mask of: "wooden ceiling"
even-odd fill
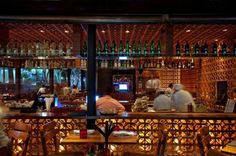
[[[205,43],[211,44],[216,41],[218,43],[225,42],[229,44],[232,44],[236,38],[236,25],[230,24],[180,24],[175,24],[173,27],[173,47],[178,40],[180,44],[183,45],[187,42],[191,45],[197,43],[197,42],[201,45]],[[102,44],[107,40],[110,46],[113,39],[118,46],[121,39],[124,45],[127,40],[132,44],[133,40],[137,43],[140,40],[142,44],[146,41],[150,44],[153,39],[155,45],[157,45],[161,32],[165,29],[165,25],[161,24],[103,24],[99,24],[97,27],[97,41],[100,40]],[[58,43],[61,40],[66,41],[68,40],[72,42],[73,30],[73,24],[45,24],[13,23],[0,23],[0,26],[4,26],[9,28],[9,38],[11,41],[15,40],[22,41],[20,40],[30,41],[28,40],[34,41],[53,40]],[[80,24],[83,32],[83,38],[86,39],[87,38],[86,25]]]

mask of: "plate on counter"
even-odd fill
[[[87,134],[89,135],[94,133],[96,131],[93,129],[87,129]],[[80,133],[80,130],[73,130],[73,133],[77,135],[81,134]]]
[[[136,134],[138,133],[131,131],[121,130],[119,131],[113,131],[112,135],[116,137],[130,137],[138,135]]]

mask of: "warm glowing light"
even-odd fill
[[[219,39],[215,39],[215,42],[219,41],[217,40]]]
[[[125,33],[127,33],[127,34],[131,32],[128,30],[126,30]]]
[[[189,29],[186,30],[187,34],[188,33],[192,31]]]
[[[100,31],[103,33],[105,33],[105,30]]]
[[[40,30],[41,33],[44,33],[44,30]]]
[[[69,31],[68,30],[64,30],[65,33],[69,33]]]
[[[229,30],[227,29],[223,29],[223,32],[227,32]]]

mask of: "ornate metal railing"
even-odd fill
[[[173,150],[176,152],[190,153],[195,151],[196,140],[195,136],[198,129],[203,126],[209,126],[212,138],[211,145],[215,148],[220,148],[232,140],[236,138],[236,114],[230,113],[227,114],[223,113],[130,113],[126,114],[113,116],[104,116],[82,117],[71,117],[67,115],[41,114],[36,114],[28,115],[23,114],[19,115],[7,115],[3,118],[3,122],[7,132],[9,123],[14,122],[21,122],[28,123],[32,125],[32,134],[28,151],[28,155],[40,155],[42,150],[40,138],[40,131],[45,123],[52,120],[56,121],[58,123],[56,128],[60,129],[60,136],[63,138],[68,135],[69,132],[74,129],[80,129],[86,127],[86,119],[96,119],[96,124],[99,126],[103,126],[106,120],[111,120],[115,124],[121,129],[136,131],[138,135],[138,143],[137,145],[141,151],[150,152],[155,152],[155,145],[157,142],[158,134],[157,132],[161,124],[166,125],[168,132],[168,144],[174,146]],[[112,151],[119,151],[122,149],[114,146]],[[66,144],[63,148],[67,149]],[[124,146],[126,147],[126,151],[128,146]],[[128,148],[131,150],[133,148]]]

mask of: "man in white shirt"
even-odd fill
[[[172,102],[170,98],[169,97],[165,95],[164,91],[159,91],[158,93],[159,95],[154,99],[154,103],[153,104],[154,110],[159,111],[170,111],[171,109]]]
[[[153,78],[153,75],[146,83],[146,88],[148,89],[152,89],[156,90],[160,88],[160,83],[161,83],[159,79],[159,77]]]
[[[172,96],[173,103],[175,107],[177,112],[188,112],[188,105],[191,104],[194,112],[196,107],[194,102],[193,99],[192,95],[187,91],[182,89],[185,87],[181,84],[175,84],[173,88],[174,90],[174,92]]]

